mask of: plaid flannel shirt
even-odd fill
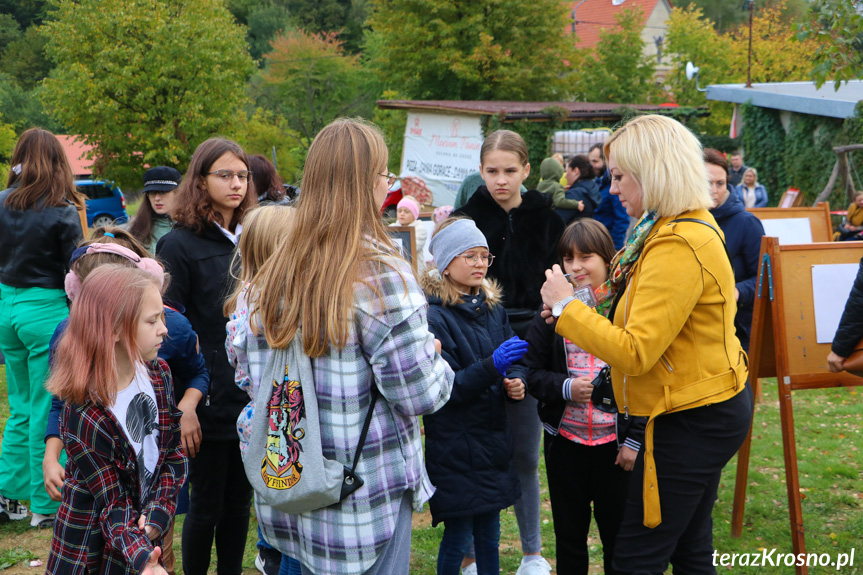
[[[449,400],[454,374],[434,348],[434,338],[427,328],[427,303],[406,261],[384,255],[379,263],[374,261],[355,288],[354,323],[345,347],[312,360],[324,456],[351,465],[370,400],[371,385],[377,385],[383,401],[377,401],[357,471],[365,485],[338,504],[299,515],[287,515],[256,501],[257,518],[266,540],[281,552],[299,560],[315,573],[353,574],[368,571],[393,533],[400,504],[405,492],[412,489],[414,507],[418,512],[433,493],[424,465],[418,415],[436,412]],[[267,357],[266,341],[255,337],[248,328],[246,303],[242,300],[229,321],[227,345],[229,359],[237,368],[237,384],[256,393]]]
[[[137,526],[140,515],[147,515],[147,524],[165,533],[175,513],[177,495],[187,475],[188,463],[180,441],[180,413],[175,406],[170,371],[166,363],[160,359],[146,365],[157,400],[159,457],[148,501],[140,502],[140,487],[136,455],[120,425],[108,409],[89,402],[79,406],[66,403],[61,414],[60,431],[68,456],[62,502],[57,514],[46,573],[62,575],[94,573],[105,575],[141,573],[154,547],[161,544],[161,537],[151,542],[143,531]]]

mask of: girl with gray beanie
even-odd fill
[[[432,271],[423,276],[421,284],[429,300],[428,322],[430,331],[441,341],[442,355],[456,374],[451,399],[436,413],[424,416],[426,447],[426,467],[436,491],[430,502],[433,526],[443,521],[445,525],[437,562],[437,575],[457,575],[472,539],[475,545],[478,574],[499,574],[499,511],[513,505],[521,493],[518,477],[513,465],[511,430],[506,416],[505,401],[521,401],[525,397],[527,368],[520,362],[529,344],[516,336],[509,324],[497,282],[485,277],[494,260],[484,236],[471,219],[449,218],[438,224],[429,246],[439,273]]]

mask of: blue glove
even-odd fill
[[[495,367],[502,376],[506,377],[507,371],[511,365],[522,358],[525,354],[528,348],[528,342],[521,340],[518,336],[514,336],[500,345],[493,353],[492,358]]]

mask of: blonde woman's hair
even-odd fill
[[[660,217],[672,216],[700,208],[709,209],[713,204],[709,191],[708,175],[704,164],[702,146],[696,137],[684,126],[677,121],[661,115],[644,115],[634,119],[613,133],[603,147],[607,158],[612,157],[619,169],[632,175],[643,191],[643,204],[645,211],[656,211]]]
[[[449,276],[442,274],[433,268],[426,271],[420,278],[420,285],[425,293],[440,297],[444,306],[451,306],[461,303],[464,296],[455,286]],[[501,288],[496,280],[486,277],[480,286],[471,288],[471,295],[483,292],[489,307],[494,307],[500,303]],[[465,216],[450,216],[436,225],[432,234],[432,238],[445,228],[462,219],[471,219]]]
[[[224,304],[223,310],[224,316],[229,317],[236,307],[239,296],[261,268],[267,259],[278,249],[287,249],[286,242],[295,215],[293,207],[282,205],[266,205],[255,208],[247,213],[244,219],[243,231],[238,242],[238,248],[234,255],[230,269],[235,280],[234,290]],[[234,270],[239,270],[239,274],[234,274]]]
[[[338,119],[320,131],[309,148],[302,180],[302,193],[297,203],[289,250],[278,250],[263,265],[252,281],[250,291],[261,295],[251,312],[251,319],[257,318],[264,327],[264,334],[270,347],[280,348],[288,346],[301,324],[304,350],[311,357],[323,356],[332,348],[344,349],[352,328],[355,284],[376,271],[368,264],[387,265],[382,255],[396,252],[383,224],[374,192],[379,177],[387,173],[388,151],[380,130],[370,123],[357,119]]]

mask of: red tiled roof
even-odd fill
[[[647,112],[664,112],[670,110],[668,105],[636,105],[609,103],[569,102],[525,102],[501,101],[394,100],[378,100],[377,107],[383,109],[409,109],[483,115],[498,115],[503,120],[527,119],[546,120],[551,115],[543,111],[550,107],[562,108],[569,111],[569,120],[585,119],[612,120],[620,119],[619,109],[625,107]]]
[[[645,20],[649,17],[657,5],[661,0],[626,0],[620,5],[614,6],[611,0],[586,0],[577,8],[576,17],[576,33],[578,40],[575,45],[578,48],[592,48],[596,46],[599,40],[599,34],[601,30],[616,27],[615,18],[622,10],[637,7],[641,9]],[[568,36],[572,34],[571,20],[566,25],[565,32]],[[569,3],[570,16],[573,8],[579,4],[579,0]]]
[[[93,161],[86,158],[87,153],[91,151],[94,147],[77,140],[78,136],[56,135],[65,151],[71,166],[74,177],[91,176]]]

